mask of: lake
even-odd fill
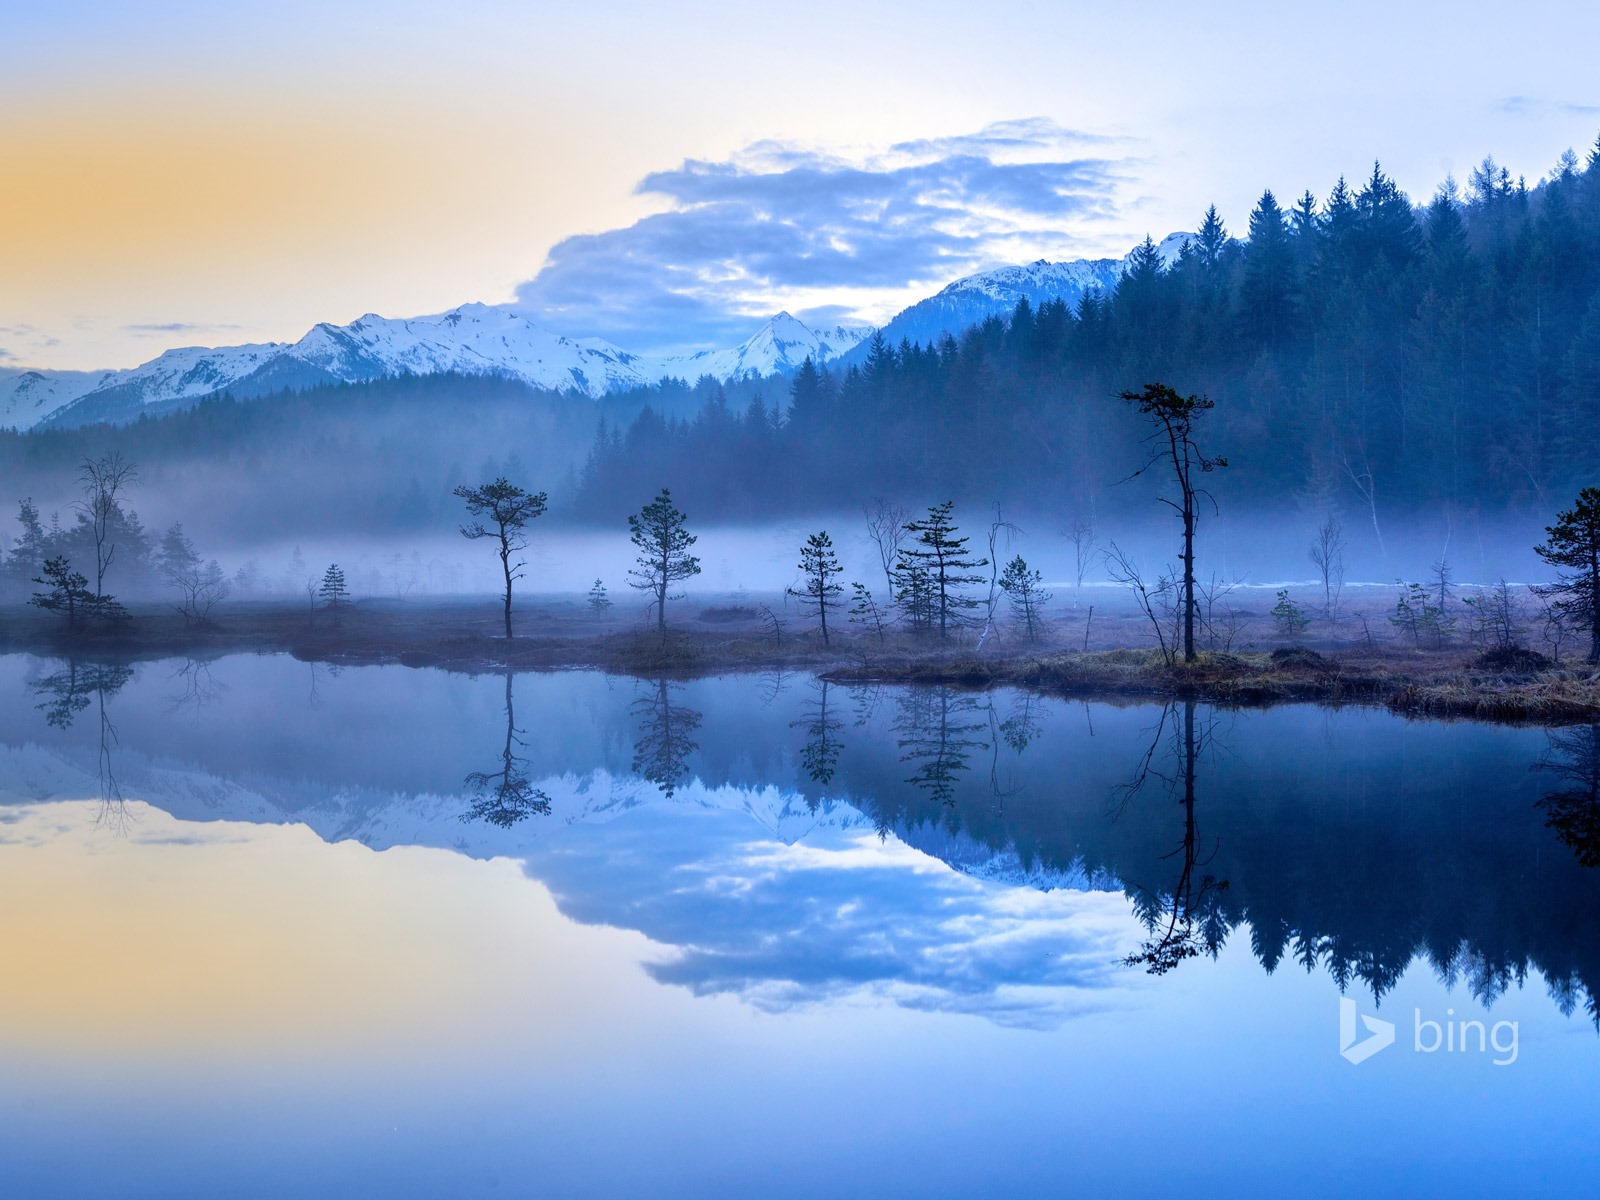
[[[1600,739],[1596,732],[1408,721],[1377,710],[1084,703],[1004,691],[826,685],[800,674],[643,681],[581,672],[472,677],[396,667],[331,668],[277,655],[118,666],[14,656],[0,659],[0,1195],[33,1197],[925,1196],[1410,1195],[1582,1195],[1600,1167],[1593,1115],[1600,1097]]]

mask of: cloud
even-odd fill
[[[1041,117],[995,124],[972,134],[899,143],[881,151],[847,154],[773,141],[756,142],[725,161],[690,160],[642,179],[638,193],[661,200],[667,207],[624,228],[569,238],[554,246],[538,275],[518,288],[516,307],[557,330],[605,337],[632,349],[663,352],[720,344],[748,335],[754,323],[781,308],[859,319],[865,309],[909,288],[934,289],[954,278],[1001,263],[1072,254],[1096,228],[1120,215],[1119,189],[1128,158],[1110,156],[1113,140],[1069,130]]]
[[[179,322],[135,324],[126,324],[120,327],[123,331],[140,336],[162,336],[172,334],[190,334],[237,330],[241,326],[230,324]]]
[[[1543,98],[1516,95],[1503,98],[1494,105],[1495,110],[1506,115],[1538,118],[1551,115],[1592,116],[1600,113],[1600,105],[1591,105],[1551,101]]]

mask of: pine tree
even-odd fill
[[[349,593],[344,572],[337,564],[331,564],[325,571],[318,589],[318,595],[324,606],[337,611],[349,603]]]
[[[1043,622],[1042,609],[1052,595],[1042,587],[1043,577],[1040,571],[1031,568],[1019,554],[1008,563],[998,583],[1010,600],[1014,617],[1023,625],[1028,639],[1034,641]]]
[[[628,520],[631,541],[641,552],[635,569],[629,572],[629,586],[652,594],[657,611],[658,629],[665,636],[665,606],[673,584],[700,573],[699,559],[688,552],[698,538],[687,532],[685,515],[672,504],[669,489],[663,487],[657,498]]]
[[[951,626],[959,623],[966,612],[980,606],[979,601],[963,594],[960,589],[984,582],[984,576],[969,573],[988,564],[988,559],[967,557],[967,537],[958,537],[951,517],[953,502],[930,506],[927,518],[906,523],[906,530],[915,540],[900,553],[910,569],[909,575],[926,590],[929,624],[937,627],[941,640],[948,637]]]
[[[860,582],[853,582],[852,587],[852,600],[849,612],[849,621],[860,625],[877,636],[880,642],[884,641],[885,629],[884,614],[868,587]]]
[[[461,534],[470,540],[496,538],[504,579],[503,613],[505,637],[509,642],[513,636],[511,616],[513,581],[522,577],[523,560],[513,561],[514,557],[528,546],[524,530],[528,522],[543,514],[546,508],[547,493],[531,493],[512,483],[504,476],[498,476],[491,483],[475,488],[459,485],[452,493],[465,502],[469,512],[476,519],[460,527]]]
[[[1552,609],[1569,623],[1589,630],[1591,642],[1587,661],[1591,664],[1600,663],[1600,488],[1586,487],[1579,494],[1573,508],[1558,514],[1557,523],[1546,528],[1547,540],[1533,549],[1545,562],[1562,570],[1555,583],[1532,589],[1535,593],[1550,600]]]
[[[802,549],[798,569],[802,572],[803,584],[801,588],[787,588],[786,594],[797,598],[815,614],[825,646],[829,642],[827,617],[830,607],[836,608],[843,589],[836,581],[841,569],[828,534],[823,531],[809,536]]]
[[[588,593],[588,602],[593,616],[597,618],[603,618],[612,605],[602,580],[597,578]]]
[[[94,610],[97,596],[87,587],[88,581],[84,575],[72,569],[69,560],[64,556],[57,556],[44,562],[40,576],[32,580],[48,590],[33,595],[29,603],[47,611],[57,612],[65,618],[69,631],[77,631]]]

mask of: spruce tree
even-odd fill
[[[687,532],[685,515],[672,504],[669,489],[663,487],[657,498],[628,520],[631,541],[641,552],[636,561],[637,567],[629,572],[629,586],[652,594],[657,611],[658,631],[665,636],[665,607],[673,584],[700,573],[699,559],[688,552],[698,538]]]
[[[984,582],[984,576],[969,573],[988,564],[988,559],[967,557],[966,544],[969,538],[956,536],[957,528],[951,519],[953,502],[948,501],[930,507],[926,518],[909,522],[905,528],[915,541],[900,552],[909,569],[908,577],[926,589],[929,624],[937,627],[941,640],[948,637],[951,626],[959,623],[966,612],[979,607],[980,601],[963,594],[961,589]]]
[[[325,571],[318,589],[318,596],[325,606],[336,611],[349,603],[349,593],[344,572],[337,564],[331,564]]]
[[[42,566],[41,575],[31,580],[47,590],[32,595],[30,604],[45,610],[58,613],[66,619],[68,631],[76,632],[94,609],[96,596],[87,586],[88,581],[84,575],[72,569],[70,562],[65,556],[57,556],[46,561]]]
[[[799,567],[803,577],[802,588],[786,588],[786,594],[796,597],[815,615],[825,645],[829,643],[827,619],[829,608],[836,608],[843,588],[837,581],[841,569],[828,534],[823,531],[809,536],[801,551]]]
[[[998,582],[1010,601],[1014,618],[1024,626],[1028,640],[1034,641],[1043,623],[1042,607],[1051,597],[1051,593],[1043,589],[1043,575],[1036,569],[1032,569],[1019,554],[1008,563]]]

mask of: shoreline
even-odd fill
[[[1155,649],[1115,647],[1086,650],[1049,645],[1023,651],[1014,641],[981,658],[968,646],[933,647],[901,638],[880,644],[859,636],[839,637],[828,647],[812,636],[742,623],[707,629],[703,620],[669,628],[666,637],[636,627],[602,629],[562,611],[523,614],[524,632],[509,642],[492,634],[480,606],[359,606],[338,621],[324,614],[311,624],[304,612],[280,605],[251,606],[210,625],[185,627],[173,614],[137,612],[132,628],[111,634],[71,635],[35,618],[0,623],[0,652],[126,664],[172,658],[212,659],[232,654],[286,654],[303,661],[343,665],[397,665],[469,674],[590,669],[626,676],[691,678],[717,674],[791,670],[808,672],[829,683],[943,685],[982,690],[1005,686],[1082,699],[1141,701],[1195,700],[1226,707],[1263,707],[1287,703],[1377,707],[1418,719],[1468,719],[1500,724],[1600,724],[1600,670],[1581,663],[1550,667],[1537,656],[1494,659],[1459,646],[1426,651],[1370,646],[1320,650],[1299,646],[1203,653],[1195,664],[1166,664]]]

